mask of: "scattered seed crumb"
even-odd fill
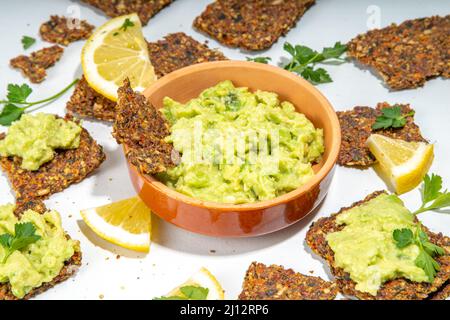
[[[310,270],[309,273],[312,274],[314,273],[314,270]]]
[[[116,259],[120,259],[121,257],[122,256],[118,255],[117,254]]]
[[[99,297],[99,299],[104,299],[104,295],[102,294],[100,294]]]
[[[214,249],[210,250],[210,253],[214,254],[215,252],[216,254],[216,250],[212,250]]]

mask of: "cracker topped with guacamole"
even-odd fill
[[[170,135],[165,138],[181,155],[181,159],[177,165],[158,175],[159,179],[175,190],[194,198],[213,202],[237,204],[268,200],[298,188],[314,176],[313,164],[319,161],[324,150],[322,129],[318,129],[302,114],[297,112],[290,102],[280,102],[276,93],[260,91],[252,92],[246,88],[236,88],[231,81],[224,81],[202,92],[199,97],[191,100],[185,104],[177,102],[168,97],[164,98],[164,107],[161,112],[170,124]]]
[[[44,208],[41,212],[34,211],[43,206],[38,205],[31,209],[18,213],[14,205],[8,204],[0,206],[0,300],[6,300],[27,299],[52,287],[58,283],[67,279],[75,273],[81,264],[81,255],[78,241],[71,240],[62,228],[60,215],[55,211],[48,211]]]
[[[384,192],[375,192],[362,201],[355,203],[350,207],[341,209],[338,213],[328,217],[320,219],[311,226],[307,233],[306,242],[311,249],[328,263],[339,287],[343,294],[363,299],[392,300],[416,300],[433,298],[437,295],[445,298],[445,294],[440,293],[445,291],[450,277],[450,239],[440,234],[435,234],[420,224],[413,214],[406,208],[398,196]],[[424,239],[428,246],[437,252],[435,259],[437,266],[437,271],[434,277],[430,277],[418,259],[422,249],[415,243],[409,243],[399,246],[395,234],[408,232],[407,229]]]
[[[42,200],[47,198],[52,194],[62,191],[70,185],[81,181],[101,164],[106,159],[102,148],[76,120],[69,116],[63,119],[51,114],[41,114],[31,115],[25,114],[19,120],[13,123],[7,134],[0,134],[0,166],[7,175],[14,190],[18,206],[23,206],[27,201]]]

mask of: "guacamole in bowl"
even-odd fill
[[[303,185],[314,176],[313,164],[319,162],[324,151],[323,130],[315,127],[303,114],[297,112],[290,102],[280,102],[276,93],[261,91],[252,92],[245,88],[236,88],[231,81],[225,81],[203,91],[198,97],[183,104],[166,97],[161,112],[170,124],[171,134],[166,138],[180,154],[180,160],[176,166],[157,176],[158,179],[174,190],[197,199],[219,203],[240,204],[273,199]]]

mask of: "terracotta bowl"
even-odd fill
[[[221,237],[245,237],[262,235],[282,229],[300,220],[313,210],[325,197],[331,182],[340,146],[340,129],[337,117],[329,102],[317,89],[302,78],[276,67],[250,62],[224,61],[226,62],[212,62],[195,65],[176,71],[162,78],[146,90],[144,94],[156,108],[161,108],[163,99],[167,96],[183,103],[198,96],[204,89],[211,87],[224,80],[231,80],[235,86],[248,87],[252,90],[259,89],[278,93],[281,100],[291,101],[299,112],[304,113],[314,124],[317,128],[324,128],[325,150],[322,161],[314,167],[315,175],[308,183],[293,191],[271,200],[247,204],[236,205],[207,202],[192,198],[172,190],[151,176],[141,174],[132,164],[128,163],[132,183],[142,200],[161,218],[182,228],[196,233]]]

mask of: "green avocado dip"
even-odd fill
[[[14,251],[8,256],[4,247],[0,245],[0,283],[9,283],[13,294],[18,298],[22,298],[34,288],[40,287],[44,283],[49,282],[55,278],[60,272],[64,265],[64,262],[70,259],[76,250],[79,250],[77,241],[67,239],[64,231],[61,225],[61,216],[55,211],[49,211],[41,215],[31,210],[26,211],[21,217],[20,222],[14,214],[14,205],[4,205],[0,207],[0,235],[7,234],[14,235],[16,223],[24,223],[29,222],[33,224],[36,229],[36,234],[40,236],[40,239],[22,249]]]
[[[334,254],[335,266],[340,267],[349,274],[351,279],[357,283],[356,288],[357,290],[375,295],[382,284],[389,280],[402,277],[415,282],[427,282],[428,278],[424,270],[416,266],[415,261],[419,253],[419,247],[413,244],[401,249],[397,247],[392,233],[396,229],[408,228],[412,229],[416,227],[413,214],[405,208],[402,201],[395,195],[382,194],[366,203],[348,210],[338,215],[335,221],[340,225],[344,225],[343,230],[326,235],[326,239]]]
[[[55,149],[74,149],[78,148],[80,141],[80,136],[82,129],[79,125],[74,122],[58,118],[54,115],[50,114],[39,113],[35,115],[23,115],[19,121],[15,121],[9,129],[5,139],[0,141],[0,155],[4,157],[15,156],[22,158],[21,168],[27,170],[34,171],[39,169],[41,165],[53,159],[55,154]]]
[[[231,81],[224,81],[202,92],[199,97],[183,104],[166,97],[161,111],[171,126],[171,135],[166,139],[181,155],[181,159],[177,166],[158,176],[161,181],[177,191],[197,199],[222,203],[239,204],[271,199],[293,190],[306,183],[314,174],[312,164],[320,160],[324,151],[323,130],[317,129],[303,114],[296,112],[292,103],[279,101],[277,94],[263,91],[250,92],[247,88],[236,88]]]

